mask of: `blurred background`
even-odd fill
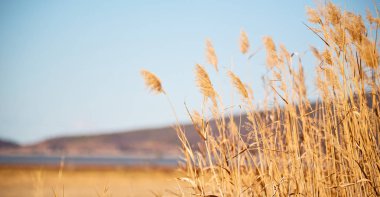
[[[204,64],[211,71],[211,66],[206,64],[205,53],[205,39],[211,39],[220,63],[222,75],[234,64],[234,69],[245,82],[253,86],[256,100],[260,100],[263,96],[261,76],[265,73],[265,52],[261,50],[248,61],[239,51],[239,38],[241,29],[247,32],[251,46],[251,53],[262,48],[262,38],[267,35],[272,36],[275,42],[284,44],[290,52],[302,52],[309,50],[309,45],[320,46],[320,40],[301,23],[307,22],[305,6],[315,7],[314,1],[295,1],[289,2],[267,1],[263,2],[247,1],[236,2],[224,1],[184,1],[180,2],[134,1],[53,1],[1,1],[0,6],[0,76],[0,137],[22,144],[31,144],[50,137],[67,135],[90,134],[163,126],[174,123],[175,119],[164,97],[149,95],[139,73],[140,69],[145,68],[157,74],[161,79],[165,88],[174,102],[180,121],[189,122],[183,103],[185,100],[190,108],[198,109],[201,98],[194,81],[193,68],[196,63]],[[364,14],[366,8],[374,8],[373,1],[337,1],[338,5]],[[230,95],[230,86],[227,81],[218,81],[217,77],[212,76],[215,85],[223,87],[223,93]],[[306,73],[313,73],[314,61],[305,63],[308,69]]]
[[[316,63],[309,50],[310,46],[323,47],[322,42],[302,23],[307,23],[306,7],[317,7],[318,3],[312,0],[276,1],[145,1],[38,1],[0,1],[0,164],[5,165],[27,164],[40,165],[69,165],[105,163],[111,165],[134,166],[147,165],[172,167],[177,165],[180,153],[175,133],[171,127],[176,121],[165,96],[149,94],[140,75],[140,69],[147,69],[158,76],[172,101],[180,122],[191,131],[190,121],[184,103],[191,109],[200,110],[202,98],[196,86],[194,76],[194,65],[198,63],[204,65],[226,106],[233,105],[232,88],[225,76],[228,70],[232,70],[246,83],[252,86],[256,103],[260,103],[264,95],[262,76],[266,73],[265,58],[262,41],[264,36],[271,36],[277,44],[284,44],[290,52],[302,58],[305,68],[309,97],[314,100],[313,74]],[[342,8],[363,14],[367,8],[375,13],[375,3],[378,7],[380,2],[368,0],[333,1]],[[216,73],[211,65],[207,63],[205,53],[206,39],[211,40],[218,57],[220,72]],[[246,31],[251,46],[247,55],[242,55],[239,50],[240,31]],[[199,139],[194,135],[194,142]]]

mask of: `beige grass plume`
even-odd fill
[[[326,6],[326,10],[325,17],[327,21],[334,25],[338,25],[340,23],[341,17],[341,12],[340,8],[335,5],[331,2],[328,2]]]
[[[332,58],[330,53],[326,48],[322,53],[321,55],[325,63],[329,64],[330,65],[334,64],[333,63]]]
[[[207,39],[206,42],[206,55],[208,63],[212,64],[216,70],[217,72],[218,70],[218,60],[216,55],[215,50],[213,46],[211,41]]]
[[[279,60],[277,54],[275,45],[271,37],[266,36],[266,37],[263,38],[264,45],[267,53],[266,61],[268,66],[272,67],[277,65],[279,62]]]
[[[366,16],[367,20],[371,23],[370,24],[376,23],[374,24],[380,25],[380,18],[373,17],[369,9],[367,9],[366,12]]]
[[[314,48],[316,47],[310,46],[310,49],[312,53],[318,60],[322,60],[322,57],[318,50],[319,49]]]
[[[165,93],[165,92],[162,86],[160,79],[154,74],[144,69],[140,71],[140,72],[144,79],[146,86],[152,91],[159,94],[160,93]]]
[[[308,21],[312,23],[322,23],[322,21],[319,14],[318,14],[317,10],[316,10],[312,8],[308,7],[306,8],[308,17]]]
[[[284,45],[280,45],[280,53],[283,58],[289,63],[287,64],[291,64],[291,60],[292,56],[289,52]]]
[[[235,75],[232,71],[228,71],[228,74],[231,79],[232,82],[234,86],[238,91],[243,98],[248,99],[249,97],[248,92],[245,87],[244,85],[238,76]]]
[[[351,37],[351,38],[353,41],[357,41],[357,43],[360,43],[361,41],[362,35],[365,35],[366,32],[366,28],[361,16],[359,15],[355,15],[354,13],[350,12],[344,12],[344,18],[345,24],[344,22],[345,28]],[[341,37],[343,37],[342,34]]]
[[[199,136],[204,140],[208,139],[207,138],[206,135],[208,128],[208,127],[205,123],[202,116],[196,111],[193,111],[191,118],[193,122],[195,129]]]
[[[240,51],[244,54],[246,54],[250,46],[249,43],[248,37],[245,31],[241,31],[240,40]]]
[[[360,47],[359,45],[359,50],[360,56],[368,66],[375,69],[376,68],[379,66],[379,54],[378,49],[376,49],[376,43],[370,40],[366,37],[363,37],[362,40]]]
[[[196,80],[197,85],[200,89],[202,94],[206,97],[208,97],[215,101],[216,93],[215,91],[208,75],[204,68],[199,64],[196,64],[195,68]]]

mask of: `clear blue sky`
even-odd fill
[[[276,43],[284,43],[290,51],[305,51],[312,45],[321,46],[320,41],[301,23],[306,20],[305,5],[314,6],[314,0],[302,1],[298,0],[286,1],[271,0],[265,1],[207,1],[108,1],[92,0],[84,1],[31,1],[27,0],[13,1],[0,1],[0,138],[27,144],[55,136],[82,134],[90,134],[159,126],[170,124],[175,121],[165,97],[152,95],[147,91],[139,74],[141,67],[150,70],[160,77],[176,108],[181,121],[189,121],[183,105],[185,100],[192,109],[200,109],[201,95],[195,86],[193,70],[196,63],[204,64],[221,94],[230,97],[232,91],[229,82],[214,74],[211,66],[206,64],[205,54],[205,38],[211,38],[219,58],[222,74],[234,63],[234,71],[246,82],[253,86],[257,103],[263,97],[261,77],[265,72],[264,50],[249,61],[239,53],[238,41],[241,28],[247,32],[253,49],[259,48],[262,44],[262,36],[271,35]],[[363,13],[367,7],[373,9],[373,0],[337,1],[340,6]],[[315,62],[309,61],[305,67],[310,82]]]

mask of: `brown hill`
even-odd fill
[[[59,154],[72,155],[177,155],[180,153],[179,144],[175,130],[171,127],[162,127],[164,128],[139,130],[133,131],[128,131],[109,134],[63,137],[52,138],[33,145],[25,146],[2,146],[0,142],[0,154],[16,154],[55,155]],[[196,144],[199,138],[194,130],[192,125],[184,125],[188,137],[192,144]]]
[[[46,155],[115,155],[132,155],[157,156],[159,155],[172,156],[180,154],[180,144],[175,130],[173,127],[167,126],[167,127],[120,132],[107,134],[80,136],[60,137],[52,138],[32,145],[7,148],[0,148],[0,154]],[[200,138],[192,124],[185,124],[183,125],[187,138],[192,146],[196,149]],[[214,131],[216,130],[215,124],[211,122],[210,124]]]
[[[5,140],[1,140],[0,138],[0,149],[10,149],[19,147],[19,145],[13,142]]]

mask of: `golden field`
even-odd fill
[[[182,174],[174,169],[162,169],[136,168],[132,169],[120,168],[106,168],[100,169],[95,168],[65,169],[60,173],[60,170],[56,168],[6,167],[0,167],[0,196],[5,197],[35,196],[80,197],[90,197],[105,196],[122,197],[145,196],[173,196],[171,192],[179,193],[176,178]]]

